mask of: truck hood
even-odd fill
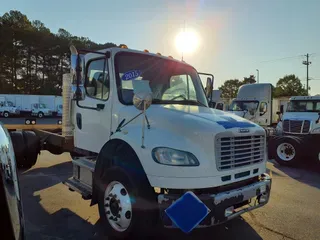
[[[319,116],[317,112],[285,112],[283,116],[283,120],[310,120],[312,122],[317,120]]]
[[[234,114],[215,109],[200,106],[180,105],[173,104],[161,105],[153,104],[146,112],[146,114],[150,123],[151,127],[153,126],[180,131],[183,129],[187,131],[205,132],[209,131],[213,133],[222,132],[228,130],[234,130],[240,128],[249,128],[253,130],[262,130],[260,126]],[[137,114],[137,110],[132,105],[132,107],[120,109],[119,122],[125,117],[127,122],[129,112],[134,110],[135,114],[130,113],[131,117]]]

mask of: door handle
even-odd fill
[[[99,111],[104,109],[105,105],[106,104],[97,104],[97,110]]]
[[[82,127],[82,117],[80,113],[77,113],[76,116],[76,120],[77,126],[81,131]]]

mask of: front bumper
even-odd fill
[[[271,185],[272,180],[268,174],[263,174],[259,181],[245,186],[228,191],[215,194],[202,194],[197,196],[211,211],[200,223],[197,228],[209,227],[223,223],[239,216],[244,213],[263,206],[268,203],[270,195]],[[160,209],[160,215],[164,227],[169,228],[178,228],[167,215],[165,211],[168,207],[181,197],[181,195],[175,194],[160,194],[158,197],[158,202]],[[188,209],[184,210],[188,212]]]

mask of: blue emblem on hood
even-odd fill
[[[223,118],[228,121],[217,121],[218,124],[222,126],[226,129],[237,128],[247,128],[254,127],[256,126],[252,123],[243,121],[238,121],[235,119],[231,117],[227,116],[221,116],[221,118]]]

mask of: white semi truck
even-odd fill
[[[272,154],[277,162],[283,165],[292,166],[296,166],[303,161],[314,160],[320,165],[320,122],[320,96],[295,96],[290,98],[287,110],[284,114],[277,126],[277,130],[278,136],[274,136],[270,141],[270,146]]]
[[[278,123],[280,119],[282,114],[286,111],[289,98],[286,97],[274,99],[272,95],[272,84],[264,83],[258,84],[246,84],[241,86],[238,91],[237,96],[232,102],[229,107],[228,111],[253,122],[263,127],[267,130],[268,134],[274,134],[273,130]]]
[[[70,190],[79,192],[84,199],[91,199],[91,206],[97,203],[103,228],[109,236],[124,238],[132,234],[144,235],[157,228],[179,228],[187,234],[195,228],[208,227],[225,222],[266,204],[270,200],[271,180],[266,171],[267,152],[266,147],[266,134],[263,128],[247,120],[229,113],[209,108],[205,92],[200,81],[199,73],[191,66],[183,62],[146,51],[129,50],[126,46],[105,49],[100,51],[78,51],[71,45],[71,74],[65,74],[63,81],[63,100],[62,135],[42,130],[24,131],[11,131],[18,165],[27,167],[35,163],[40,149],[46,149],[55,154],[71,152],[73,167],[73,177],[65,182]],[[207,97],[211,94],[214,78],[207,80]],[[179,91],[173,92],[179,78]]]
[[[12,103],[14,102],[9,101],[7,98],[3,97],[0,96],[0,116],[7,118],[11,116],[19,116],[20,114],[20,110]]]

